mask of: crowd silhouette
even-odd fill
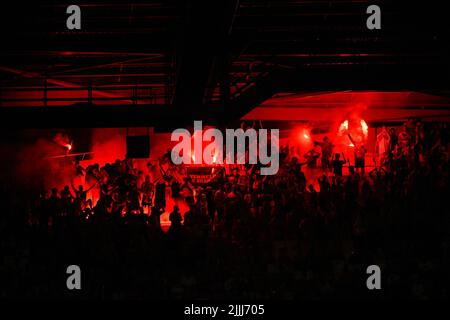
[[[346,162],[338,157],[326,160],[327,167],[317,179],[318,189],[306,179],[299,160],[283,149],[279,173],[273,176],[260,176],[257,167],[239,166],[230,174],[220,171],[210,184],[199,188],[186,178],[182,181],[168,178],[153,182],[150,176],[139,179],[139,173],[125,160],[100,167],[96,165],[80,169],[78,174],[86,176],[87,187],[73,185],[51,190],[50,195],[22,193],[4,184],[2,192],[8,199],[4,201],[1,229],[1,296],[36,298],[88,298],[119,299],[150,298],[195,298],[199,299],[242,298],[283,299],[314,298],[448,298],[450,250],[449,183],[449,129],[445,123],[417,123],[420,129],[409,135],[409,143],[405,150],[401,135],[409,128],[389,130],[389,145],[382,163],[370,171],[360,172],[351,166],[343,176],[342,169]],[[366,285],[366,267],[376,264],[382,269],[382,293],[368,291]],[[79,265],[82,271],[82,291],[74,292],[66,290],[66,266]],[[160,217],[165,210],[169,210],[170,228],[165,232],[161,227]],[[88,188],[98,188],[100,196],[95,205],[88,196]],[[168,208],[166,198],[172,198],[175,206]],[[188,209],[181,213],[181,202]],[[327,149],[330,158],[335,156]]]

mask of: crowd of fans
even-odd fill
[[[344,176],[341,169],[347,163],[337,156],[318,178],[319,191],[305,177],[301,162],[286,150],[280,155],[280,170],[275,176],[260,176],[256,166],[238,166],[229,173],[219,169],[209,184],[198,187],[185,176],[172,174],[166,169],[158,179],[134,169],[131,162],[124,160],[103,166],[78,167],[78,175],[83,176],[89,188],[66,186],[61,190],[53,189],[48,197],[30,197],[3,185],[2,193],[10,198],[4,208],[7,219],[2,219],[0,296],[35,297],[39,298],[66,297],[118,299],[123,298],[267,298],[283,299],[306,298],[448,298],[450,246],[450,224],[448,204],[449,186],[449,129],[446,124],[409,122],[402,128],[388,130],[389,144],[378,166],[365,172],[354,170],[351,162]],[[82,289],[79,293],[66,289],[66,267],[73,264],[79,265],[82,271]],[[379,265],[382,271],[382,290],[377,293],[366,288],[368,265]],[[166,233],[161,228],[160,217],[166,210],[170,211],[170,227]],[[90,188],[99,190],[99,200],[94,204],[88,196]],[[175,206],[168,208],[167,198],[174,200]]]

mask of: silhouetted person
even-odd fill
[[[393,128],[393,127],[389,129],[389,152],[393,152],[398,143],[398,136],[397,136],[395,128]]]
[[[164,213],[164,209],[155,206],[151,208],[150,222],[154,225],[160,228],[161,225],[160,220],[160,216]]]
[[[73,198],[72,194],[71,194],[69,186],[66,185],[63,189],[60,194],[61,196],[61,208],[64,213],[67,214],[71,211],[71,209]]]
[[[333,146],[328,137],[325,136],[322,142],[317,142],[320,146],[322,151],[321,160],[322,168],[325,169],[331,168],[331,164],[332,152]]]
[[[86,190],[85,191],[83,185],[79,185],[77,190],[75,187],[72,182],[71,180],[71,185],[73,190],[75,193],[75,200],[74,204],[75,206],[76,214],[78,214],[83,210],[84,210],[87,204],[87,193],[92,189],[95,187],[96,183]]]
[[[365,171],[365,156],[367,151],[365,147],[362,144],[355,147],[355,168],[357,172],[359,168],[360,170],[361,168],[361,173],[364,173]]]
[[[337,153],[335,155],[335,158],[332,163],[333,169],[333,173],[337,176],[341,176],[343,175],[342,168],[346,161],[344,156],[344,160],[340,160],[340,155],[341,154]]]
[[[47,200],[47,206],[46,204],[47,209],[41,212],[40,222],[40,226],[47,227],[49,222],[50,217],[53,220],[60,215],[61,207],[61,200],[58,195],[58,189],[54,187],[51,191],[51,195]]]
[[[318,179],[318,180],[320,187],[320,192],[329,192],[330,190],[330,184],[328,180],[326,175],[322,175],[321,179]]]
[[[179,182],[178,181],[174,179],[171,184],[171,193],[172,199],[179,199],[180,197],[181,186]]]
[[[217,212],[217,217],[218,223],[222,221],[225,214],[226,202],[227,196],[222,186],[220,186],[218,190],[215,192],[214,196],[214,200],[215,208]]]
[[[166,185],[164,181],[161,181],[157,183],[155,189],[155,207],[164,211],[166,206],[166,201],[165,197],[166,191]]]
[[[320,152],[317,151],[318,145],[318,143],[314,143],[314,148],[308,151],[304,156],[306,158],[308,167],[311,168],[316,168],[317,164],[317,160],[320,156]]]
[[[192,228],[194,224],[194,214],[192,206],[189,206],[189,210],[185,212],[184,217],[184,226],[188,228]]]
[[[142,198],[142,205],[145,209],[145,207],[149,208],[152,206],[154,191],[154,186],[150,179],[150,175],[147,175],[144,182],[143,182],[141,186]],[[150,211],[150,209],[147,210]]]
[[[171,223],[171,228],[179,228],[181,225],[182,219],[181,215],[179,211],[179,207],[175,205],[173,208],[173,210],[171,213],[170,212],[169,219]]]
[[[313,209],[317,207],[317,193],[312,184],[311,183],[308,187],[309,190],[310,204],[311,209]]]

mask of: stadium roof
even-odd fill
[[[71,3],[57,3],[53,1],[38,1],[25,5],[16,2],[2,3],[0,18],[2,45],[0,56],[1,119],[4,126],[20,125],[29,126],[49,125],[74,126],[88,126],[181,125],[194,119],[202,119],[218,123],[227,123],[238,120],[255,108],[267,111],[267,106],[282,101],[287,104],[306,103],[297,93],[312,95],[323,92],[361,91],[398,92],[422,92],[430,95],[424,105],[432,104],[433,96],[448,97],[450,90],[450,29],[447,24],[445,7],[410,3],[406,6],[397,1],[377,1],[382,10],[382,30],[366,29],[366,8],[373,2],[364,0],[314,1],[203,0],[197,1],[113,1],[95,0],[80,4],[82,15],[82,30],[66,30],[66,9]],[[347,98],[348,93],[337,93],[336,99]],[[283,113],[273,112],[272,117],[280,117]],[[286,93],[296,93],[288,98],[282,96]],[[317,99],[330,97],[326,95],[316,95]],[[390,96],[380,92],[386,99]],[[389,118],[396,116],[386,113]]]

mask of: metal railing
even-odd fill
[[[36,85],[36,80],[34,85],[8,86],[0,86],[0,107],[12,107],[16,106],[33,107],[63,106],[80,104],[85,105],[147,105],[167,103],[172,98],[169,84],[161,85],[153,85],[134,83],[106,85],[93,85],[90,79],[86,85],[75,85],[65,86],[51,85],[44,77],[40,85]]]

